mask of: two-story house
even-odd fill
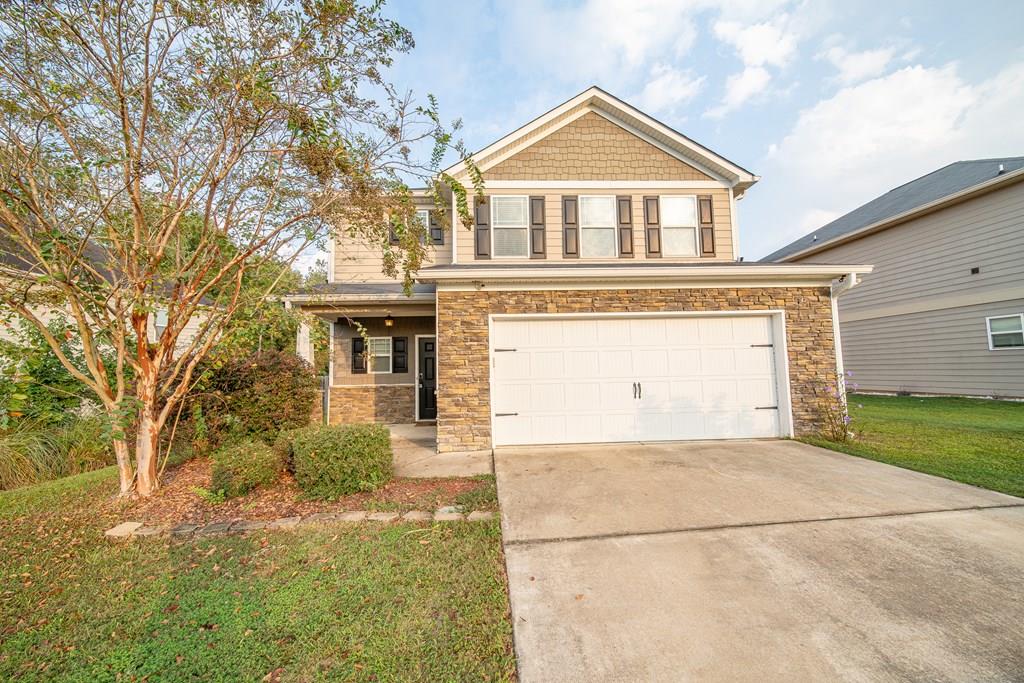
[[[376,249],[343,237],[333,244],[329,284],[316,292],[288,296],[288,302],[330,320],[332,345],[328,415],[331,422],[436,420],[438,451],[470,451],[506,445],[770,437],[807,433],[818,429],[820,392],[837,378],[832,284],[871,270],[869,266],[744,263],[738,260],[737,204],[759,177],[595,86],[474,154],[485,181],[486,197],[474,201],[473,229],[433,230],[430,263],[419,271],[413,296],[405,297],[398,282],[383,277]],[[467,169],[458,163],[446,172],[468,184]]]
[[[792,263],[841,263],[864,260],[877,266],[871,277],[842,300],[840,308],[841,345],[846,365],[862,390],[1024,398],[1024,157],[959,161],[894,189],[765,257],[765,261]]]

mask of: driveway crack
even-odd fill
[[[712,531],[804,524],[826,523],[839,521],[893,518],[920,516],[951,512],[966,512],[1003,509],[1024,508],[1024,502],[1002,504],[920,510],[903,512],[887,512],[857,515],[812,518],[698,526],[634,532],[614,532],[576,536],[556,537],[533,539],[512,539],[504,542],[504,547],[517,546],[540,545],[556,543],[679,534]]]

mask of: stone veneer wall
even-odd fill
[[[785,310],[794,429],[798,435],[812,433],[821,427],[815,406],[820,386],[835,379],[836,365],[829,287],[778,288],[739,288],[552,291],[439,291],[437,295],[439,372],[437,440],[439,452],[485,449],[491,448],[489,386],[488,318],[490,314],[534,314],[612,312],[634,312]]]
[[[369,385],[361,386],[330,387],[329,424],[344,424],[364,422],[397,423],[410,423],[415,421],[415,385]]]

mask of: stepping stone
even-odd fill
[[[244,532],[262,530],[266,528],[268,524],[266,521],[256,520],[240,520],[232,524],[231,529],[232,532]]]
[[[183,523],[172,528],[170,533],[174,535],[190,535],[200,528],[200,525],[188,523]]]
[[[293,529],[298,526],[298,525],[302,519],[300,516],[294,516],[292,517],[280,518],[275,520],[268,525],[270,528],[285,529]]]
[[[413,510],[405,513],[401,516],[403,521],[431,521],[433,517],[432,513],[427,511]]]
[[[396,520],[399,516],[399,513],[395,512],[374,512],[367,514],[366,518],[368,521],[389,522]]]
[[[226,522],[219,522],[209,523],[196,531],[197,535],[213,535],[227,533],[233,522],[228,521]]]
[[[458,506],[447,506],[439,508],[436,512],[438,514],[448,514],[457,513],[461,514],[461,508]]]
[[[142,523],[136,522],[123,522],[106,531],[105,534],[107,537],[118,538],[126,538],[132,536],[136,530],[143,526]]]
[[[444,507],[446,508],[441,508],[436,511],[433,517],[434,521],[460,521],[464,520],[464,516],[457,508],[451,507]]]
[[[367,515],[367,511],[349,511],[338,514],[338,520],[344,522],[361,522],[365,520]]]
[[[145,537],[161,535],[167,531],[167,528],[163,526],[143,526],[136,530],[133,535],[140,537]]]
[[[496,513],[489,511],[472,511],[467,517],[467,521],[483,521],[493,519]]]

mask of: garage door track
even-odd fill
[[[522,681],[836,680],[1021,681],[1024,657],[1024,500],[785,440],[497,450],[495,457],[519,671]]]

